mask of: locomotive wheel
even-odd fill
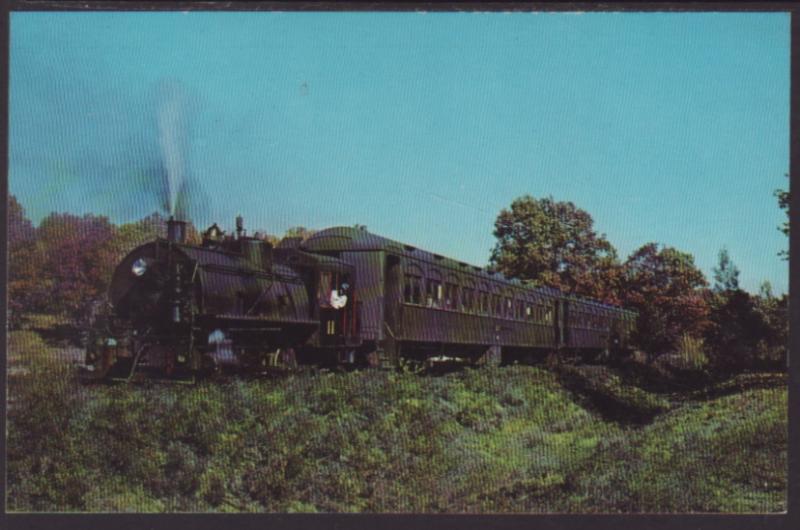
[[[293,348],[290,347],[286,348],[279,348],[274,351],[263,354],[261,361],[261,369],[265,372],[269,372],[270,370],[285,371],[295,370],[298,365],[295,352]]]
[[[220,373],[220,368],[211,356],[207,354],[203,354],[201,358],[201,363],[200,372],[205,376],[212,376],[216,374]]]
[[[280,361],[282,365],[290,369],[297,369],[297,361],[295,352],[293,348],[289,347],[289,348],[279,350],[280,352]]]
[[[380,359],[377,351],[372,351],[366,354],[366,363],[369,368],[380,368]]]
[[[133,359],[126,357],[124,358],[117,358],[114,363],[106,367],[103,377],[118,378],[127,378],[130,376],[133,365]]]

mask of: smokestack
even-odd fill
[[[167,222],[167,239],[172,242],[181,244],[185,243],[186,235],[186,222],[184,221],[175,220],[172,215]]]

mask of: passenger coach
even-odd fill
[[[285,240],[276,250],[294,245],[307,253],[328,256],[351,265],[358,289],[351,292],[350,311],[325,309],[332,289],[341,288],[342,278],[323,274],[319,283],[318,298],[321,305],[319,343],[340,344],[340,361],[353,361],[362,356],[370,363],[392,364],[402,357],[420,359],[458,357],[486,362],[537,357],[557,350],[589,358],[605,353],[621,352],[627,349],[636,314],[618,307],[564,295],[557,289],[537,287],[486,269],[455,260],[373,234],[362,228],[336,227],[319,231],[304,242]]]

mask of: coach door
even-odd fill
[[[320,344],[324,346],[337,346],[347,344],[349,338],[356,336],[358,325],[356,311],[355,290],[351,282],[351,274],[337,271],[321,271],[319,280],[318,297],[320,320]]]

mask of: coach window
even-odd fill
[[[479,293],[478,310],[480,314],[485,315],[489,314],[490,310],[490,303],[489,290],[487,284],[481,284]]]
[[[554,323],[553,316],[554,318],[553,306],[554,308],[554,302],[550,302],[545,304],[544,313],[544,324],[550,324]]]
[[[502,301],[502,297],[496,293],[492,293],[492,314],[495,316],[502,316],[502,307],[503,309]]]
[[[504,316],[507,318],[512,319],[514,315],[513,314],[513,301],[510,292],[504,299],[505,302],[504,307]]]
[[[473,280],[467,279],[464,286],[462,290],[461,307],[461,311],[469,313],[473,312],[474,308],[474,302],[475,284]]]
[[[449,310],[458,310],[459,298],[458,280],[455,276],[449,275],[446,280],[444,286],[444,307]]]
[[[404,300],[406,303],[420,305],[422,304],[422,288],[423,276],[421,270],[417,267],[412,265],[408,267],[405,274],[404,295]]]
[[[427,282],[426,299],[428,307],[438,308],[442,307],[443,295],[443,287],[440,273],[435,270],[431,270],[428,275]]]

